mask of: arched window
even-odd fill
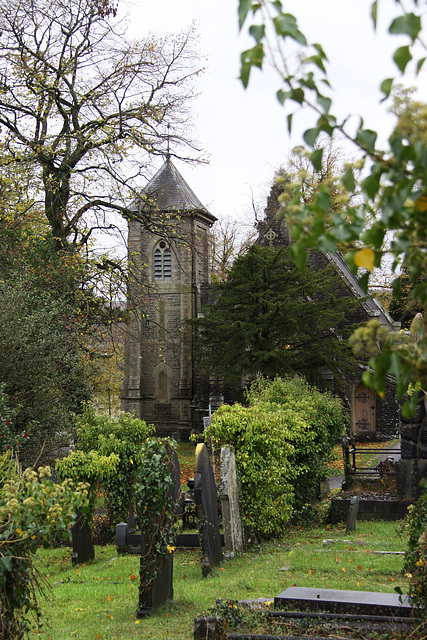
[[[157,401],[160,403],[169,403],[169,381],[167,371],[161,370],[158,374],[158,378]]]
[[[161,241],[157,247],[154,252],[154,274],[155,280],[172,280],[172,270],[171,251],[164,241]]]

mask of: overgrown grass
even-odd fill
[[[135,616],[138,597],[138,556],[117,556],[115,547],[96,547],[96,562],[76,567],[71,566],[70,549],[39,550],[37,564],[42,573],[47,576],[52,586],[52,596],[42,603],[44,626],[39,636],[44,640],[62,640],[73,638],[80,640],[119,640],[131,638],[150,638],[158,640],[192,640],[193,619],[214,605],[217,599],[249,599],[263,597],[273,597],[291,585],[371,591],[392,591],[397,584],[405,591],[406,586],[400,575],[403,556],[376,553],[380,551],[403,551],[406,547],[406,537],[397,533],[396,523],[375,522],[359,522],[355,533],[346,535],[340,526],[311,529],[295,529],[287,531],[282,540],[269,543],[229,561],[225,561],[210,577],[203,579],[197,551],[176,551],[174,559],[174,600],[147,619],[137,620]]]

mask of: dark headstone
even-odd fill
[[[116,546],[119,547],[125,546],[127,543],[126,538],[127,540],[128,524],[123,522],[116,525]]]
[[[298,610],[307,610],[314,611],[318,610],[339,613],[394,616],[407,617],[412,615],[412,608],[409,603],[407,596],[400,596],[396,593],[386,593],[344,590],[307,588],[301,587],[290,587],[274,598],[274,608],[284,609],[292,607]]]
[[[214,617],[208,617],[204,618],[196,618],[194,621],[194,625],[193,636],[194,640],[219,640],[221,636],[220,634],[219,627],[218,619]]]
[[[199,531],[201,540],[202,574],[205,577],[210,573],[213,567],[218,565],[223,560],[223,556],[221,548],[221,541],[219,525],[217,491],[215,479],[209,457],[208,451],[205,444],[199,443],[196,448],[195,477],[194,493],[199,523]]]
[[[346,533],[355,531],[356,527],[356,523],[359,509],[360,497],[355,495],[351,500],[349,510],[347,522]]]
[[[158,571],[156,579],[150,589],[146,590],[139,589],[139,603],[136,617],[141,618],[151,614],[151,611],[156,609],[166,603],[167,600],[173,599],[173,554],[171,553]],[[170,491],[172,497],[175,505],[178,503],[181,491],[180,480],[180,470],[178,458],[176,451],[172,448],[171,453],[171,460],[169,469],[173,482]],[[141,555],[145,555],[146,549],[146,542],[144,538],[144,532],[141,533]],[[141,567],[140,572],[143,570],[141,556]]]
[[[78,518],[75,524],[72,528],[72,545],[73,549],[72,556],[72,560],[73,564],[81,564],[86,562],[95,558],[95,553],[90,529],[86,519],[79,513]]]
[[[137,612],[137,618],[142,618],[148,616],[154,610],[165,604],[167,600],[173,600],[173,553],[169,557],[159,570],[157,577],[151,589],[143,592],[139,594],[139,604]]]

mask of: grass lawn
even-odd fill
[[[313,587],[392,592],[397,584],[405,591],[405,581],[400,574],[403,556],[377,553],[387,551],[405,551],[407,538],[397,532],[397,523],[375,522],[358,522],[356,532],[346,535],[340,526],[305,529],[293,529],[285,532],[283,539],[263,545],[230,561],[226,560],[210,577],[203,579],[197,551],[177,551],[174,555],[174,600],[149,618],[141,620],[135,618],[138,595],[138,556],[118,556],[114,546],[96,548],[96,561],[76,567],[70,563],[70,549],[40,550],[36,564],[52,585],[52,593],[42,604],[44,625],[40,634],[33,632],[30,636],[49,640],[104,640],[137,638],[161,640],[192,640],[193,619],[214,605],[217,599],[236,600],[263,597],[273,597],[291,585]]]

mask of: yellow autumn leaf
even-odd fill
[[[417,199],[415,203],[418,210],[422,212],[423,212],[427,211],[427,196],[425,195],[424,195]]]
[[[375,255],[372,249],[365,248],[360,250],[355,253],[354,258],[354,262],[356,266],[368,269],[368,270],[373,272]]]

